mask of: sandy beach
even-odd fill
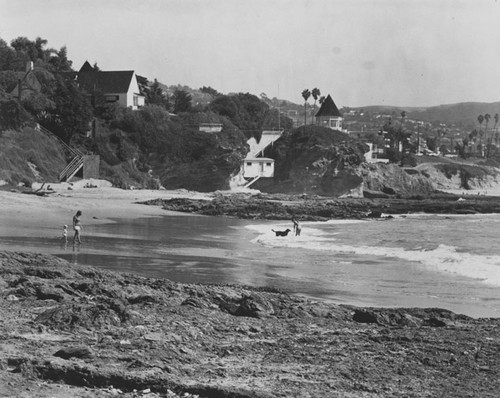
[[[160,216],[166,212],[159,206],[150,206],[138,204],[136,202],[158,199],[186,198],[201,199],[211,199],[211,194],[180,190],[171,191],[163,190],[125,190],[111,187],[109,182],[102,180],[94,180],[81,180],[73,184],[64,183],[56,184],[47,184],[54,190],[45,196],[22,193],[21,189],[14,191],[0,190],[0,236],[39,236],[45,233],[53,235],[59,233],[65,224],[69,226],[70,234],[73,215],[79,210],[83,212],[82,221],[82,226],[109,223],[112,219],[119,218],[151,217]],[[34,184],[32,190],[38,190],[42,184]],[[92,188],[84,187],[87,185],[93,186]]]
[[[0,286],[4,289],[0,308],[0,329],[2,336],[0,366],[0,396],[15,397],[64,398],[68,396],[90,398],[120,396],[127,398],[230,397],[250,398],[299,397],[414,396],[494,397],[498,388],[498,319],[476,319],[435,308],[413,308],[379,309],[338,305],[283,293],[278,289],[226,284],[181,283],[129,274],[119,274],[73,263],[45,254],[0,252]],[[81,209],[83,227],[125,218],[158,217],[167,213],[162,207],[136,204],[141,201],[178,198],[209,199],[216,195],[185,191],[119,190],[101,181],[81,181],[76,184],[51,184],[54,192],[44,196],[0,190],[0,236],[41,236],[58,234],[65,223],[70,226],[73,214]]]

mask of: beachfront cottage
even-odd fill
[[[258,158],[247,157],[244,161],[244,178],[268,177],[266,178],[274,177],[274,159],[262,157]]]
[[[244,187],[249,187],[259,179],[262,178],[270,178],[274,177],[274,159],[264,157],[265,148],[271,147],[276,140],[281,137],[284,130],[280,129],[281,130],[264,130],[259,141],[252,137],[247,141],[250,149],[246,157],[243,161],[243,177],[248,180]]]
[[[342,131],[342,126],[343,118],[341,114],[330,95],[328,95],[325,99],[315,116],[316,124],[325,127],[335,130]]]
[[[91,103],[95,106],[97,102],[103,102],[107,104],[116,103],[124,107],[130,107],[135,110],[145,105],[145,97],[142,93],[139,82],[140,77],[137,76],[134,71],[130,70],[126,71],[101,71],[94,68],[86,61],[78,73],[76,79],[78,85],[86,91],[91,98]]]

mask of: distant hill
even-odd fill
[[[460,127],[473,128],[478,125],[477,118],[479,115],[483,115],[487,113],[491,115],[490,126],[493,126],[493,118],[496,113],[500,113],[500,102],[489,103],[470,102],[450,104],[428,107],[407,107],[385,106],[370,106],[355,108],[352,109],[361,110],[376,113],[385,113],[390,114],[395,111],[398,116],[403,110],[407,112],[407,118],[427,122],[439,122],[449,124],[455,124]]]
[[[423,110],[412,111],[408,111],[408,117],[414,119],[430,122],[439,121],[445,123],[453,123],[459,126],[465,127],[467,126],[471,127],[478,126],[477,117],[487,113],[491,115],[490,127],[493,126],[493,118],[496,113],[500,113],[500,102],[489,103],[469,102],[462,103],[436,106],[427,108]]]

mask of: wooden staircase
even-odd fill
[[[254,183],[261,178],[260,174],[259,176],[257,176],[252,179],[244,185],[244,188],[248,188]]]
[[[56,135],[49,130],[37,123],[35,126],[35,130],[39,131],[45,134],[51,138],[56,140],[63,147],[70,157],[72,159],[64,169],[59,175],[59,182],[67,182],[74,177],[77,172],[83,167],[85,155],[77,149],[72,147],[67,144],[61,139]]]
[[[72,160],[59,175],[59,181],[61,182],[65,182],[63,181],[69,182],[70,179],[74,177],[77,172],[83,167],[84,163],[84,155],[76,155]]]

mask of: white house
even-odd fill
[[[90,96],[94,96],[98,95],[103,97],[106,103],[117,103],[124,107],[130,107],[135,110],[145,105],[145,99],[140,90],[137,77],[134,71],[100,71],[96,70],[86,61],[78,73],[77,78],[77,82],[79,86],[86,90]]]
[[[270,178],[274,177],[274,159],[263,157],[266,148],[273,145],[273,144],[282,134],[284,130],[263,130],[260,141],[258,143],[254,137],[252,137],[246,142],[250,145],[250,149],[246,157],[243,161],[243,177],[247,178],[252,180],[245,185],[247,188],[260,178]]]
[[[274,177],[274,159],[261,157],[262,158],[247,157],[244,161],[244,178],[269,177]]]

